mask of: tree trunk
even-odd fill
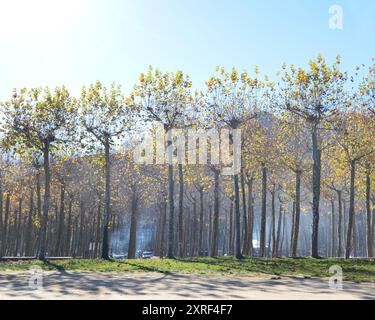
[[[42,218],[42,205],[41,186],[41,178],[40,169],[41,168],[37,167],[36,178],[35,176],[36,181],[36,185],[37,207],[37,215],[38,225],[36,229],[37,233],[36,235],[37,239],[36,244],[37,242],[37,254],[38,254],[40,246],[40,226]]]
[[[40,241],[40,246],[38,256],[39,260],[45,260],[46,256],[46,245],[47,227],[49,207],[50,197],[50,173],[49,158],[49,154],[50,146],[47,142],[43,150],[44,164],[45,186],[43,204],[43,213],[41,221],[40,236],[39,235]]]
[[[331,214],[331,257],[335,257],[336,253],[336,248],[335,243],[336,239],[335,228],[335,211],[334,200],[332,200],[331,203],[331,209],[332,207]]]
[[[111,166],[110,159],[110,144],[109,137],[106,137],[105,140],[105,201],[104,212],[103,231],[102,248],[102,252],[101,257],[105,260],[110,260],[109,253],[109,231],[110,209],[111,194],[110,185]]]
[[[181,164],[178,165],[179,179],[179,216],[178,225],[179,229],[178,240],[178,253],[179,257],[183,257],[183,232],[184,228],[183,223],[183,210],[184,190],[184,184],[183,165]]]
[[[276,193],[275,189],[275,185],[271,194],[272,218],[272,258],[274,258],[277,256],[276,243],[276,216],[275,197]]]
[[[359,257],[358,256],[358,233],[357,220],[357,216],[355,212],[353,222],[352,240],[353,256],[355,258]]]
[[[199,256],[204,256],[204,213],[204,191],[202,187],[199,190],[200,202],[200,206],[199,233]]]
[[[197,204],[195,199],[194,197],[193,204],[193,213],[192,226],[191,231],[192,229],[192,237],[191,254],[189,255],[193,256],[196,254],[197,230]]]
[[[266,236],[266,219],[267,191],[267,169],[263,163],[262,168],[262,205],[260,233],[260,254],[259,252],[260,257],[264,257],[265,256]]]
[[[293,201],[292,206],[292,216],[291,221],[290,236],[290,251],[292,251],[291,249],[292,249],[291,247],[293,243],[294,235],[295,218],[296,207],[296,203],[297,202]]]
[[[130,234],[128,252],[128,259],[135,259],[136,257],[136,248],[137,228],[137,217],[138,205],[138,201],[135,190],[134,189],[132,193],[131,212],[131,217]]]
[[[159,236],[159,251],[160,257],[164,257],[165,255],[165,242],[166,238],[165,235],[167,215],[167,204],[163,196],[163,202],[160,209],[160,217]]]
[[[296,179],[295,200],[295,217],[293,233],[292,244],[292,256],[293,258],[297,257],[298,241],[299,235],[300,215],[301,210],[300,201],[301,180],[301,171],[297,171],[296,174]]]
[[[229,254],[232,255],[234,254],[234,229],[233,224],[234,226],[233,220],[234,222],[233,215],[233,201],[231,198],[230,202],[229,221],[230,221],[229,226]]]
[[[34,191],[31,187],[30,192],[30,196],[29,211],[26,230],[25,239],[25,255],[29,258],[32,254],[32,246],[31,242],[33,230],[33,225],[34,205]]]
[[[83,256],[84,256],[84,250],[85,246],[84,239],[86,228],[85,209],[85,205],[84,201],[80,200],[80,225],[79,229],[78,248],[78,255]]]
[[[349,217],[348,228],[347,232],[346,247],[345,258],[348,259],[350,258],[351,252],[352,247],[351,244],[353,233],[353,228],[355,216],[355,206],[354,208],[355,202],[355,181],[356,167],[356,163],[353,159],[350,163],[351,170],[350,187],[350,196]]]
[[[174,240],[173,242],[174,236],[174,179],[173,156],[173,139],[171,129],[167,133],[167,146],[168,168],[168,183],[169,189],[168,187],[169,209],[169,218],[168,241],[168,250],[167,254],[168,258],[173,259],[174,257]]]
[[[248,236],[248,241],[247,250],[248,248],[247,254],[251,256],[253,256],[253,240],[254,220],[254,209],[253,188],[253,178],[250,178],[248,181],[248,231],[249,235]]]
[[[0,257],[2,257],[2,249],[4,240],[3,237],[4,233],[3,226],[3,193],[1,169],[0,170]]]
[[[347,227],[348,223],[347,206],[347,202],[344,198],[343,203],[343,250],[344,248],[344,244],[346,247]]]
[[[313,193],[313,199],[312,212],[313,216],[312,233],[312,258],[319,258],[319,249],[318,244],[319,236],[318,238],[319,226],[319,209],[320,203],[321,181],[321,152],[319,148],[319,138],[317,124],[314,124],[312,132],[312,138],[313,160],[313,187],[312,185]]]
[[[337,191],[338,199],[338,207],[339,211],[338,222],[338,257],[342,258],[343,244],[342,246],[343,241],[342,237],[343,231],[342,225],[343,221],[342,199],[342,193],[341,191]]]
[[[240,202],[239,181],[239,176],[238,174],[234,174],[233,180],[234,180],[235,201],[235,230],[236,228],[235,237],[236,237],[235,250],[236,251],[235,255],[237,259],[241,259],[243,258],[242,254],[241,241],[241,237],[240,208]]]
[[[58,223],[57,236],[55,252],[56,252],[57,256],[62,256],[64,253],[64,238],[63,240],[65,221],[65,184],[61,182],[60,199],[60,209]]]
[[[278,220],[277,232],[276,243],[276,256],[279,257],[280,257],[280,242],[281,232],[282,214],[283,208],[281,204],[280,204]]]
[[[372,215],[370,199],[371,195],[371,179],[370,174],[371,173],[367,172],[366,177],[366,203],[367,223],[367,254],[369,258],[374,256],[373,255],[373,247],[372,230],[372,226],[371,215]]]
[[[271,257],[272,253],[271,247],[272,235],[273,222],[271,217],[271,221],[269,223],[269,228],[267,245],[266,254],[267,257]]]
[[[2,256],[6,255],[7,250],[8,234],[9,227],[10,211],[10,193],[8,193],[6,194],[5,213],[3,229],[3,233],[2,252]]]
[[[242,199],[243,219],[243,238],[242,236],[243,242],[243,254],[246,255],[248,250],[247,245],[248,247],[248,236],[249,238],[248,229],[247,213],[246,198],[245,181],[244,176],[243,169],[241,169],[241,183]]]
[[[284,242],[286,230],[286,211],[284,211],[282,215],[282,232],[280,248],[280,254],[282,257],[283,253]]]
[[[220,184],[219,175],[219,171],[215,169],[214,174],[214,202],[213,233],[213,238],[212,240],[213,242],[212,249],[213,247],[211,256],[218,256],[218,251],[219,231],[219,182]]]
[[[70,197],[68,209],[68,214],[67,227],[65,243],[65,256],[69,256],[70,255],[71,245],[71,237],[72,231],[71,233],[72,227],[72,212],[73,198],[71,195]]]
[[[18,215],[18,219],[16,224],[15,225],[15,246],[15,250],[14,254],[16,257],[18,256],[20,243],[22,239],[21,227],[22,219],[22,206],[23,200],[21,196],[19,199]]]

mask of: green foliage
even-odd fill
[[[102,83],[98,81],[87,88],[83,86],[80,99],[75,100],[78,110],[78,117],[77,122],[83,129],[79,134],[81,148],[91,151],[95,150],[96,143],[99,142],[102,147],[107,141],[111,144],[117,139],[123,138],[126,132],[130,130],[134,124],[135,111],[131,106],[127,105],[121,90],[121,86],[113,83],[108,90]]]
[[[309,61],[309,68],[306,70],[290,65],[289,69],[284,63],[283,68],[283,73],[281,76],[281,101],[284,108],[304,118],[309,122],[317,123],[326,118],[333,116],[342,106],[343,100],[345,97],[345,86],[348,75],[340,70],[341,58],[338,56],[332,66],[329,66],[323,56],[319,54],[316,59]]]
[[[4,123],[1,130],[4,134],[4,142],[5,149],[10,149],[13,145],[20,154],[25,153],[25,146],[28,152],[35,153],[44,150],[47,146],[56,151],[69,140],[74,129],[73,122],[74,106],[68,91],[65,87],[57,87],[53,92],[47,88],[35,88],[28,90],[24,88],[20,90],[14,90],[12,98],[8,101],[2,104],[3,109]]]
[[[139,84],[135,86],[132,94],[128,99],[129,103],[139,107],[142,111],[141,115],[147,120],[156,121],[162,124],[167,131],[177,126],[183,126],[190,122],[189,108],[192,102],[192,98],[190,91],[192,84],[188,76],[184,75],[182,71],[178,71],[174,73],[163,73],[157,69],[154,70],[150,65],[147,74],[141,73],[139,80]]]
[[[241,124],[253,117],[254,113],[262,109],[264,100],[267,96],[266,85],[266,80],[259,79],[259,72],[256,67],[254,78],[250,77],[245,70],[240,75],[234,67],[231,73],[227,72],[223,67],[216,67],[216,75],[211,77],[206,83],[207,91],[203,110],[206,120],[212,125],[224,124],[233,129],[239,128]]]

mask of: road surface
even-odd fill
[[[61,271],[63,272],[43,272],[42,277],[35,277],[30,280],[31,272],[0,272],[0,300],[29,299],[55,299],[59,300],[70,299],[76,300],[85,299],[91,300],[120,299],[156,300],[160,299],[173,300],[177,299],[192,300],[207,299],[211,300],[224,299],[249,299],[253,300],[264,299],[281,300],[290,299],[294,300],[301,299],[313,300],[318,299],[342,299],[346,300],[359,299],[375,299],[375,283],[358,284],[350,282],[344,282],[342,290],[335,290],[330,288],[328,279],[288,277],[274,278],[267,276],[188,275],[174,274],[141,273],[82,273]],[[42,287],[38,286],[34,278],[38,278]]]

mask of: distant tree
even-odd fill
[[[322,56],[318,55],[317,59],[309,61],[309,70],[297,69],[292,65],[288,71],[286,65],[283,66],[282,84],[281,88],[283,100],[281,102],[285,109],[303,118],[308,125],[311,131],[312,148],[313,170],[313,200],[312,207],[313,217],[312,240],[312,257],[319,257],[318,239],[319,223],[319,213],[321,186],[321,168],[322,148],[321,131],[326,127],[330,120],[337,112],[341,105],[344,91],[344,86],[347,77],[346,74],[341,72],[339,68],[340,62],[340,57],[337,57],[336,61],[330,68]]]
[[[173,129],[186,127],[190,123],[189,116],[189,107],[191,100],[191,96],[190,91],[192,84],[189,77],[185,76],[181,70],[174,73],[163,73],[150,67],[146,74],[142,73],[140,76],[139,83],[135,88],[132,97],[134,103],[139,106],[146,116],[146,120],[151,121],[155,121],[162,125],[167,136],[166,143],[166,157],[168,165],[168,187],[169,209],[168,246],[168,258],[174,258],[174,206],[174,183],[173,144]]]
[[[295,212],[292,235],[291,253],[292,257],[297,257],[298,242],[300,222],[301,206],[301,187],[302,175],[307,172],[310,165],[309,156],[309,146],[308,135],[300,119],[293,114],[287,113],[282,119],[279,135],[279,140],[278,147],[280,151],[281,160],[285,167],[292,171],[295,176]]]
[[[63,147],[70,139],[69,134],[73,131],[72,121],[73,107],[68,90],[64,87],[57,87],[53,92],[47,88],[43,89],[39,88],[28,90],[27,89],[15,90],[11,99],[3,104],[5,120],[2,127],[9,145],[15,147],[19,152],[24,148],[41,151],[43,158],[43,163],[45,179],[43,210],[39,239],[38,259],[44,260],[46,256],[46,240],[47,222],[50,203],[50,185],[51,181],[50,170],[50,156],[58,149]]]
[[[105,176],[104,223],[102,243],[102,251],[101,255],[102,259],[109,260],[109,229],[111,201],[111,164],[110,155],[111,147],[117,142],[124,142],[122,140],[133,126],[136,113],[134,107],[126,104],[124,96],[123,96],[119,85],[114,84],[108,89],[98,81],[94,84],[83,88],[80,99],[77,102],[79,106],[79,123],[85,130],[81,132],[82,141],[87,141],[87,145],[83,146],[96,151],[95,146],[104,148],[104,162]]]
[[[325,170],[325,176],[322,183],[325,183],[327,188],[336,193],[337,197],[338,216],[337,235],[338,244],[337,253],[338,257],[342,257],[344,250],[344,214],[345,214],[343,208],[345,190],[347,190],[349,185],[350,176],[347,169],[347,161],[346,156],[344,152],[340,146],[335,142],[327,151],[325,155],[326,159],[324,161],[326,165]]]
[[[226,72],[224,68],[217,67],[215,76],[211,77],[207,82],[207,94],[204,112],[206,117],[211,124],[217,126],[226,127],[232,130],[231,137],[233,143],[233,130],[240,129],[242,125],[254,118],[260,106],[263,96],[264,82],[258,78],[259,76],[258,68],[255,69],[256,77],[252,79],[245,70],[240,75],[234,68],[231,73]],[[238,259],[242,258],[241,238],[240,207],[240,203],[239,172],[241,168],[236,168],[237,158],[242,156],[236,152],[235,148],[233,148],[233,155],[235,159],[233,163],[234,168],[233,179],[235,215],[236,235],[236,252],[235,254]]]
[[[352,244],[353,227],[355,216],[355,199],[356,195],[355,184],[358,162],[362,160],[375,152],[373,141],[373,135],[371,132],[369,124],[371,120],[363,113],[356,110],[349,110],[336,117],[337,124],[337,128],[339,135],[338,144],[343,150],[350,168],[350,197],[349,218],[346,243],[345,259],[349,259],[351,254]]]

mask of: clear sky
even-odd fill
[[[137,80],[139,73],[147,70],[148,65],[153,65],[164,71],[182,70],[190,75],[196,87],[204,87],[204,81],[212,74],[216,65],[251,69],[258,64],[261,70],[272,77],[284,62],[303,66],[319,52],[332,61],[338,53],[343,57],[343,67],[348,70],[361,63],[369,64],[375,53],[375,1],[371,0],[210,0],[16,0],[0,0],[0,100],[7,99],[13,87],[50,86],[65,84],[76,95],[83,84],[89,84],[97,79],[109,84],[113,81],[121,83],[127,93]],[[343,30],[330,30],[329,25],[329,7],[336,4],[343,7]]]

